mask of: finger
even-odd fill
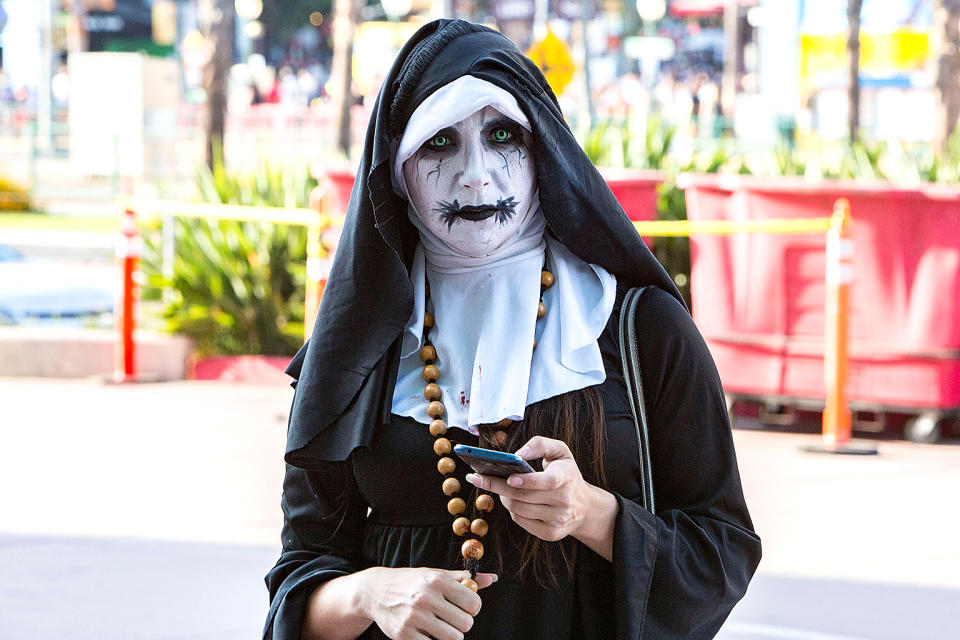
[[[571,521],[572,516],[567,512],[554,506],[525,503],[508,499],[504,499],[502,502],[504,506],[511,514],[523,517],[527,519],[541,521],[547,526],[565,526]]]
[[[556,497],[556,491],[528,490],[524,488],[515,488],[508,485],[505,479],[493,476],[478,474],[467,474],[466,480],[478,488],[496,493],[503,497],[539,504],[552,504]]]
[[[473,625],[473,615],[464,610],[458,606],[446,600],[441,598],[441,602],[433,609],[433,614],[442,622],[462,633],[466,633]],[[430,634],[437,637],[434,633]]]
[[[418,628],[430,638],[437,640],[462,640],[465,632],[460,630],[445,620],[435,615],[427,614],[417,626]],[[472,618],[461,611],[460,614],[464,615],[470,621],[467,625],[467,631],[472,625]]]
[[[547,460],[554,460],[573,457],[567,445],[562,441],[541,436],[535,436],[514,453],[525,460],[534,460],[540,458]]]
[[[478,584],[481,589],[486,587],[498,581],[498,575],[494,573],[478,573],[474,579]],[[471,574],[469,570],[438,570],[449,575],[458,582],[466,578],[470,578]]]
[[[570,466],[566,463],[560,463],[551,465],[542,472],[519,474],[514,474],[505,479],[508,485],[515,488],[521,488],[528,490],[555,491],[571,481],[569,475],[564,468]]]
[[[462,584],[458,581],[445,582],[441,586],[443,595],[446,600],[472,616],[476,615],[479,611],[481,607],[481,600],[478,594]],[[461,579],[470,577],[469,571],[457,572],[462,575]]]
[[[530,533],[535,536],[546,541],[559,541],[565,537],[565,533],[560,527],[551,525],[541,520],[527,518],[523,516],[511,513],[511,517],[517,524]]]

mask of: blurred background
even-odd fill
[[[419,26],[439,16],[485,23],[507,35],[543,69],[579,141],[686,298],[721,371],[749,506],[764,544],[764,561],[746,598],[735,610],[719,637],[863,640],[956,638],[960,582],[960,321],[960,0],[0,0],[0,567],[0,638],[256,638],[268,607],[262,577],[278,557],[285,422],[292,394],[282,369],[310,331],[337,243],[371,107],[395,54]]]

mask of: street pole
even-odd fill
[[[359,15],[359,7],[356,0],[334,0],[333,45],[333,53],[331,83],[331,96],[335,104],[334,129],[337,137],[336,144],[346,157],[350,157],[352,139],[351,134],[350,108],[353,102],[352,83],[352,68],[353,42]]]
[[[581,0],[580,7],[580,27],[582,38],[583,54],[582,58],[585,99],[585,104],[587,115],[587,130],[592,129],[595,123],[595,112],[591,92],[590,63],[590,57],[587,25],[588,21],[587,16],[589,14],[591,6],[591,0]]]
[[[533,32],[535,41],[540,41],[545,37],[546,31],[548,8],[549,0],[535,0],[534,5],[534,9]]]
[[[947,149],[950,138],[960,117],[960,25],[960,0],[937,0],[935,4],[932,35],[932,48],[935,58],[936,96],[937,100],[934,124],[934,147],[937,152],[944,153]]]
[[[59,4],[58,0],[41,0],[41,53],[40,70],[37,88],[37,135],[35,139],[35,143],[39,149],[46,151],[52,148],[52,84],[54,61],[53,33],[54,25],[54,20]]]
[[[738,88],[738,80],[740,65],[741,41],[739,11],[739,0],[725,0],[723,16],[724,45],[723,58],[723,71],[721,89],[721,103],[724,119],[730,123],[733,119]]]

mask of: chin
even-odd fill
[[[485,233],[477,228],[475,232],[467,234],[455,234],[450,239],[450,244],[462,253],[471,257],[484,257],[500,249],[508,237],[493,233]],[[484,221],[481,223],[473,223],[471,224],[486,225],[488,221]],[[499,226],[495,221],[495,225]]]

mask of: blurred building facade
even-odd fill
[[[732,135],[751,144],[769,145],[781,140],[841,139],[846,133],[846,2],[835,0],[353,0],[358,3],[351,89],[362,127],[363,102],[376,91],[396,51],[420,23],[439,16],[460,17],[498,27],[546,68],[569,118],[581,133],[602,120],[622,120],[637,112],[659,111],[667,121],[690,122],[696,138]],[[34,121],[41,148],[56,147],[70,138],[56,135],[57,126],[67,127],[70,98],[94,89],[71,82],[69,56],[89,52],[133,53],[170,61],[180,77],[174,92],[159,99],[167,114],[143,113],[147,126],[172,137],[199,125],[205,95],[201,75],[210,55],[204,28],[219,5],[212,0],[0,0],[0,130],[7,131],[17,122]],[[294,128],[316,133],[315,149],[325,145],[334,30],[331,0],[232,0],[237,15],[229,104],[235,131],[277,127],[291,129],[290,139],[304,139]],[[934,73],[930,41],[934,0],[863,0],[861,46],[862,123],[864,136],[926,143],[933,137]]]

